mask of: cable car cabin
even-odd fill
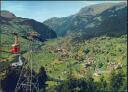
[[[11,49],[11,53],[16,54],[20,53],[20,48],[19,44],[13,44]]]
[[[18,40],[18,36],[16,32],[15,34],[14,32],[15,38],[14,44],[12,44],[11,53],[16,54],[20,53],[20,45]]]

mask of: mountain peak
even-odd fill
[[[16,18],[16,16],[12,13],[8,11],[4,10],[3,9],[0,13],[1,18],[2,17],[9,18]]]
[[[115,6],[126,6],[126,3],[124,2],[120,2],[122,3],[103,3],[89,6],[87,6],[83,8],[79,11],[78,15],[85,16],[91,16],[89,15],[93,16],[96,16],[98,14],[102,13],[102,12]]]

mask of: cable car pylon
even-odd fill
[[[30,35],[30,39],[33,41],[30,41],[30,43],[28,47],[29,51],[28,50],[29,54],[28,52],[29,57],[28,55],[26,63],[23,64],[20,74],[19,78],[17,82],[16,89],[15,87],[15,92],[39,92],[39,90],[38,86],[39,86],[38,82],[38,78],[37,78],[35,73],[33,69],[34,66],[37,65],[35,61],[34,63],[32,58],[33,56],[34,45],[33,44],[35,41]]]

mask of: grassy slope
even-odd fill
[[[108,74],[108,73],[112,70],[110,69],[120,65],[124,66],[122,67],[126,77],[126,64],[127,64],[126,60],[127,50],[126,52],[127,46],[127,37],[126,35],[121,37],[115,38],[105,37],[105,36],[97,38],[94,38],[90,40],[88,40],[84,42],[80,42],[78,46],[78,44],[74,44],[69,41],[70,39],[67,40],[66,38],[64,39],[60,38],[60,39],[51,40],[45,43],[47,44],[43,47],[44,50],[35,57],[39,58],[41,59],[37,62],[41,63],[39,64],[46,67],[48,75],[54,78],[61,79],[66,79],[68,75],[68,72],[71,70],[74,77],[78,78],[82,78],[90,68],[93,75],[95,81],[98,81],[100,77],[100,76]],[[72,57],[67,57],[63,59],[59,56],[57,52],[54,52],[55,48],[59,48],[57,47],[64,47],[69,48],[69,51]],[[94,61],[90,67],[86,68],[84,68],[84,66],[88,61],[89,58],[93,58],[93,62]],[[82,60],[76,60],[75,56],[77,55],[78,54],[84,59]],[[86,54],[85,55],[84,49],[89,49],[89,52]],[[108,80],[108,78],[110,77],[106,76],[106,80]],[[50,85],[52,85],[55,83],[51,83],[50,81]],[[116,65],[112,65],[109,63],[112,63]],[[71,68],[70,66],[68,67],[69,64],[71,64]],[[52,49],[49,50],[50,46]],[[81,63],[76,63],[76,62],[80,62]],[[98,76],[95,74],[99,74]]]

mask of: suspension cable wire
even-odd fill
[[[37,65],[37,61],[33,61],[33,59],[34,55],[33,55],[36,48],[34,44],[34,43],[38,42],[36,40],[32,39],[33,40],[33,44],[30,45],[32,46],[31,49],[32,47],[31,52],[31,81],[33,85],[33,86],[30,87],[34,87],[36,91],[37,92],[39,92],[39,88],[37,87],[39,87],[38,78],[36,78],[35,74],[33,77],[34,64],[36,66]],[[32,82],[35,81],[35,83]]]
[[[32,44],[35,43],[34,39],[31,39],[33,40],[29,42],[28,51],[27,64],[25,65],[23,65],[23,67],[21,71],[19,79],[17,83],[17,85],[15,91],[16,92],[18,92],[19,89],[24,88],[25,90],[25,92],[29,92],[27,91],[31,92],[35,92],[36,89],[36,92],[39,92],[39,87],[38,89],[39,85],[38,82],[38,78],[36,78],[36,76],[34,74],[33,69],[33,65],[37,65],[35,64],[33,64],[33,52],[35,48],[36,47]],[[24,81],[20,81],[23,75],[23,73],[24,71],[23,71],[26,66],[26,71],[25,71],[28,75],[27,76],[26,82],[24,79]]]
[[[24,84],[23,83],[28,79],[21,81],[24,76],[25,76],[26,72],[25,73],[26,69],[26,68],[28,60],[25,60],[22,67],[21,68],[19,78],[17,82],[16,89],[15,87],[15,92],[19,92],[17,91],[20,90],[20,87],[21,89]],[[29,48],[29,47],[28,46],[28,48]],[[28,56],[28,58],[29,58],[29,57]]]
[[[29,82],[29,76],[30,78],[29,74],[30,70],[29,72],[29,63],[31,62],[30,59],[30,55],[29,57],[30,53],[30,46],[28,46],[28,53],[26,54],[28,54],[26,58],[28,60],[25,61],[25,65],[24,63],[22,69],[20,73],[19,80],[17,82],[16,89],[15,87],[15,92],[19,92],[17,91],[24,89],[22,90],[26,90],[26,92],[28,92],[28,88],[29,84],[30,80]],[[23,81],[22,78],[23,78],[25,79]],[[28,78],[24,78],[24,77],[26,77]],[[30,90],[30,92],[31,92],[31,91]]]

